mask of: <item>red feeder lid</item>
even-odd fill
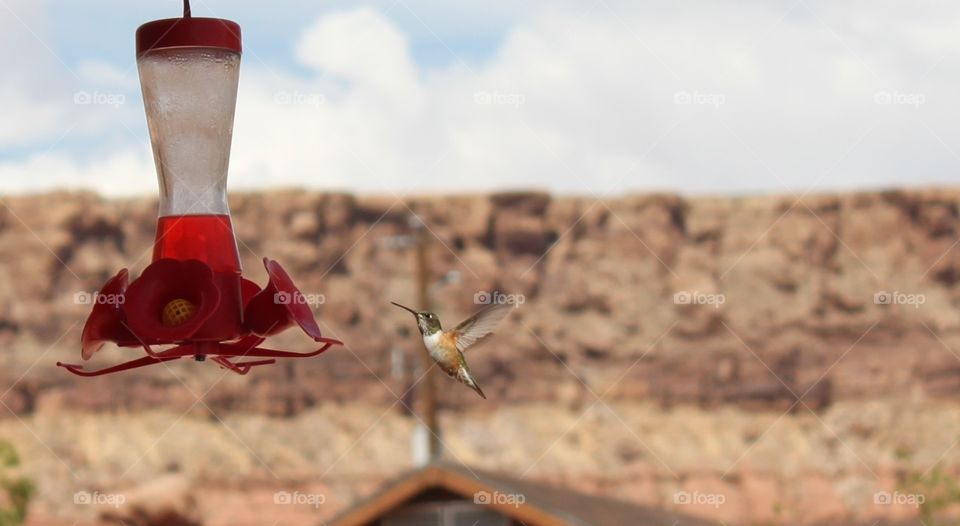
[[[240,26],[235,22],[226,19],[210,18],[192,18],[189,0],[184,0],[184,14],[182,18],[163,19],[145,23],[138,28],[136,34],[136,48],[138,57],[150,51],[159,49],[195,47],[200,48],[218,48],[230,50],[238,53],[242,52]]]

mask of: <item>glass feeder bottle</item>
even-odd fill
[[[202,261],[211,267],[217,279],[226,323],[213,324],[240,333],[242,305],[240,298],[240,262],[227,199],[226,187],[239,75],[241,45],[239,25],[229,20],[192,17],[186,1],[183,18],[158,20],[142,25],[137,32],[137,61],[148,126],[159,184],[159,212],[153,259],[168,258],[181,260],[194,259]],[[230,335],[221,330],[209,338],[222,338]]]

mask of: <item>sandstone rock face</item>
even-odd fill
[[[436,310],[448,325],[476,310],[475,294],[523,294],[523,304],[479,355],[475,372],[501,390],[496,399],[514,402],[555,400],[554,378],[576,374],[612,399],[654,399],[666,404],[728,402],[751,407],[773,407],[794,401],[791,392],[813,387],[811,403],[819,406],[850,397],[866,397],[917,387],[934,394],[949,392],[956,383],[948,372],[958,368],[950,348],[960,333],[957,193],[941,191],[813,196],[798,202],[788,198],[684,199],[673,196],[633,196],[602,201],[521,193],[474,196],[399,199],[286,192],[236,195],[232,207],[245,274],[263,283],[262,256],[280,259],[305,291],[325,299],[315,310],[326,331],[350,342],[352,352],[334,352],[318,360],[262,370],[242,383],[244,391],[216,390],[209,400],[212,408],[288,414],[325,400],[377,402],[393,401],[376,376],[397,391],[404,382],[390,374],[389,354],[398,347],[412,357],[418,349],[407,317],[387,304],[388,300],[414,301],[412,255],[393,240],[407,233],[410,216],[416,212],[427,223]],[[156,205],[148,200],[106,201],[87,193],[7,198],[0,232],[0,340],[18,351],[5,357],[18,363],[47,351],[41,367],[57,360],[76,361],[78,333],[89,306],[73,301],[78,294],[90,293],[125,265],[137,274],[150,260]],[[100,394],[89,394],[90,383],[57,373],[26,375],[4,399],[25,411],[54,391],[78,396],[59,396],[57,404],[88,409],[143,408],[162,400],[165,406],[187,408],[193,401],[177,388],[178,380],[147,371],[95,380]],[[96,357],[100,365],[128,358],[136,351],[109,349]],[[282,343],[303,350],[310,346],[292,334],[281,337]],[[454,408],[470,398],[455,394],[443,402]],[[874,294],[889,292],[892,304],[877,304]],[[629,381],[614,382],[614,372],[629,369]],[[460,277],[455,283],[442,279],[452,270]],[[18,378],[16,366],[6,372]]]
[[[53,366],[56,361],[78,362],[80,329],[90,306],[79,302],[123,266],[136,275],[150,262],[157,204],[150,199],[106,200],[94,195],[65,193],[3,198],[0,208],[0,324],[2,401],[9,418],[94,412],[108,414],[161,409],[195,419],[237,414],[294,419],[319,407],[401,407],[408,402],[421,347],[408,314],[391,307],[388,301],[415,302],[413,255],[403,244],[414,212],[427,225],[434,308],[448,327],[481,307],[474,298],[509,298],[523,303],[488,341],[471,350],[471,367],[491,399],[481,411],[497,412],[520,405],[580,411],[589,407],[653,405],[668,418],[681,418],[689,408],[744,417],[741,431],[678,463],[678,436],[651,445],[673,470],[671,475],[638,439],[652,432],[641,419],[626,421],[631,432],[616,444],[584,434],[571,449],[595,440],[596,455],[577,460],[545,452],[544,478],[666,506],[676,491],[722,493],[743,504],[715,508],[708,502],[687,511],[738,523],[784,520],[806,522],[887,516],[855,499],[862,478],[888,477],[896,443],[877,444],[861,432],[897,423],[850,425],[851,415],[836,416],[842,442],[821,451],[846,467],[790,471],[807,482],[794,492],[777,455],[737,463],[744,435],[762,442],[767,426],[800,426],[789,447],[818,451],[828,439],[803,427],[848,405],[896,398],[930,404],[960,391],[960,192],[940,189],[803,197],[683,198],[667,194],[603,199],[527,193],[401,199],[292,191],[233,195],[231,205],[245,276],[264,283],[263,256],[280,260],[305,293],[324,298],[314,306],[323,331],[348,343],[316,359],[282,363],[236,378],[207,363],[182,362],[96,379],[78,379]],[[540,455],[564,427],[550,430],[474,454],[462,450],[463,460],[515,470],[515,460]],[[475,395],[439,379],[445,415],[477,408]],[[107,347],[89,366],[104,366],[141,355],[137,350]],[[307,351],[311,343],[292,331],[271,342],[278,348]],[[333,415],[329,424],[347,433],[364,433]],[[692,437],[703,432],[692,418],[677,427]],[[242,472],[251,458],[222,459]],[[901,439],[920,447],[925,438]]]

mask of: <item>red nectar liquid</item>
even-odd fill
[[[193,259],[201,260],[209,265],[214,272],[233,272],[239,274],[241,270],[235,237],[229,215],[200,214],[194,215],[163,216],[159,218],[154,248],[153,259],[168,258],[180,260]]]
[[[191,339],[195,341],[210,341],[217,342],[237,338],[243,334],[242,320],[241,271],[235,237],[229,215],[200,214],[194,215],[163,216],[159,217],[153,259],[168,258],[180,260],[195,259],[205,262],[213,271],[213,278],[220,292],[219,308]]]

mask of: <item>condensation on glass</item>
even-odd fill
[[[226,193],[226,186],[239,75],[240,55],[232,50],[212,48],[165,48],[147,52],[137,59],[147,119],[160,188],[160,216],[189,215],[216,215],[229,214]]]

